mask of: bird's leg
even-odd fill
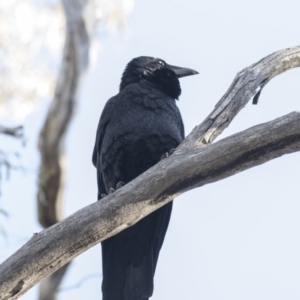
[[[115,191],[112,187],[111,189],[110,187],[108,195],[109,194],[111,194]],[[101,199],[107,196],[107,194],[103,193],[101,195]]]
[[[126,184],[122,181],[119,181],[116,186],[116,190],[117,190],[124,186]]]
[[[167,152],[166,152],[161,156],[161,160],[167,158],[172,155],[175,151],[177,149],[173,148],[172,149]]]
[[[119,181],[116,186],[116,189],[112,188],[109,189],[109,193],[108,194],[111,194],[125,185],[126,184],[122,181]],[[108,195],[104,193],[102,193],[101,196],[101,198],[103,198],[107,196]]]
[[[172,148],[169,152],[169,155],[171,155],[175,152],[176,148]]]
[[[109,190],[109,194],[111,194],[125,185],[126,184],[122,181],[119,181],[117,184],[115,189],[111,188]]]

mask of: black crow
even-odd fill
[[[142,56],[134,59],[128,63],[122,76],[119,93],[108,100],[101,115],[98,126],[92,160],[94,165],[97,169],[98,200],[129,182],[158,162],[179,145],[184,138],[184,128],[180,112],[175,102],[181,93],[180,84],[178,78],[199,73],[191,69],[168,65],[164,60],[151,57]],[[129,228],[102,242],[103,280],[102,284],[103,300],[145,300],[152,296],[153,290],[153,279],[159,254],[169,223],[172,207],[171,202],[141,220]]]

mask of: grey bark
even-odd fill
[[[64,137],[66,133],[73,116],[77,100],[77,94],[83,77],[88,65],[90,40],[91,29],[94,19],[92,5],[92,1],[68,0],[62,1],[66,18],[66,23],[65,42],[61,67],[58,77],[55,93],[39,137],[39,149],[41,157],[38,191],[37,195],[38,217],[40,223],[45,229],[62,220],[63,216],[62,209],[62,203],[64,192],[64,180],[66,172],[66,168],[63,163],[64,157]],[[64,275],[67,270],[69,263],[63,267],[63,268],[41,281],[39,293],[39,300],[54,300],[56,292]]]
[[[230,123],[235,116],[256,93],[259,87],[266,84],[273,77],[289,69],[300,66],[300,47],[295,47],[274,53],[239,73],[228,90],[205,121],[194,129],[172,156],[162,161],[121,189],[103,199],[84,208],[53,226],[35,235],[27,243],[0,266],[0,299],[16,299],[44,277],[54,272],[80,254],[101,241],[123,230],[184,192],[197,187],[220,180],[283,155],[295,152],[300,150],[300,112],[294,112],[270,122],[256,126],[215,143],[210,144]]]
[[[199,125],[195,128],[180,147],[180,151],[184,151],[192,147],[202,146],[210,143],[228,127],[231,122],[241,109],[245,107],[248,102],[259,93],[264,86],[272,79],[278,75],[292,68],[300,67],[300,46],[296,46],[291,48],[280,50],[264,58],[239,72],[238,73],[227,91],[216,105],[215,108],[207,118]]]

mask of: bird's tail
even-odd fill
[[[103,281],[102,284],[103,300],[147,300],[152,296],[153,290],[153,280],[156,266],[160,249],[162,245],[169,222],[172,208],[172,202],[171,202],[148,216],[129,228],[114,236],[102,242]]]

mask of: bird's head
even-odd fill
[[[120,91],[130,84],[140,82],[145,80],[150,82],[157,88],[162,90],[174,99],[178,99],[181,92],[180,84],[178,79],[182,77],[198,74],[198,72],[189,68],[185,68],[174,66],[168,64],[163,60],[158,58],[142,56],[133,59],[129,62],[124,71],[122,77],[120,87]]]

